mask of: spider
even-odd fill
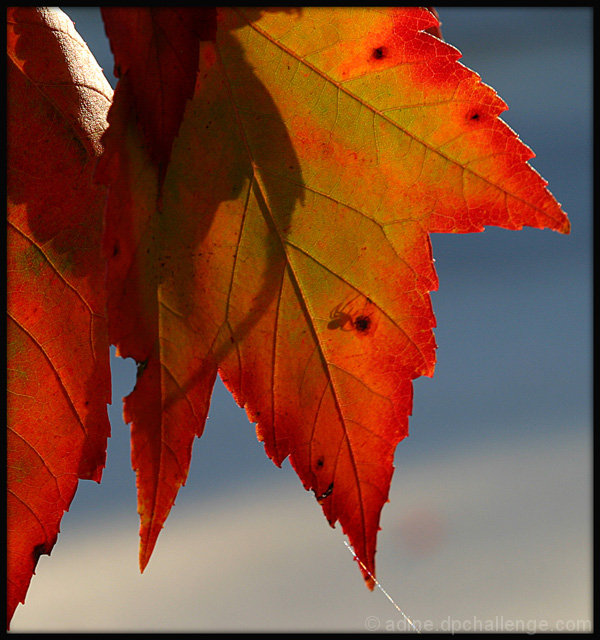
[[[343,303],[340,303],[331,311],[330,316],[331,321],[327,324],[329,329],[340,329],[348,331],[353,329],[353,321],[351,315],[343,310],[344,306],[347,306]]]
[[[365,298],[361,304],[362,295],[358,294],[349,300],[339,304],[330,312],[330,321],[328,324],[328,329],[340,329],[344,331],[351,331],[355,330],[360,333],[366,333],[372,325],[372,321],[371,316],[373,304],[369,298]]]

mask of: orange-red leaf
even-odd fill
[[[110,379],[105,316],[104,271],[100,247],[105,192],[92,181],[95,160],[101,153],[100,139],[112,92],[95,61],[68,18],[57,9],[9,8],[7,24],[8,68],[8,293],[7,300],[8,322],[8,621],[18,603],[23,601],[40,553],[49,554],[57,538],[61,517],[72,501],[79,477],[99,481],[104,464],[109,426],[106,406],[110,399]]]
[[[130,100],[152,160],[164,169],[168,162],[173,139],[177,134],[186,102],[193,95],[198,59],[198,47],[200,39],[213,39],[216,27],[215,7],[197,7],[188,9],[161,7],[103,7],[101,11],[115,61],[115,76],[122,79],[127,75],[129,80]]]
[[[166,347],[157,338],[164,333],[160,292],[164,275],[170,268],[171,252],[187,252],[189,247],[168,244],[177,222],[162,215],[160,200],[163,176],[173,138],[177,132],[187,97],[191,96],[195,83],[200,38],[215,37],[210,29],[211,17],[209,9],[126,9],[102,10],[116,58],[120,77],[108,117],[110,126],[103,140],[106,151],[98,167],[97,179],[111,186],[108,197],[104,249],[107,261],[107,281],[109,338],[120,356],[134,358],[139,364],[137,385],[125,402],[125,420],[132,423],[132,464],[137,476],[138,506],[141,520],[140,567],[144,569],[179,488],[186,480],[194,436],[201,435],[216,374],[215,366],[206,369],[206,383],[201,389],[184,392],[178,382],[202,368],[202,361],[189,351],[181,359],[186,365],[183,373],[161,356]],[[127,45],[133,24],[137,24],[135,44]],[[185,52],[175,48],[179,39],[183,39]],[[180,61],[174,65],[173,55]]]
[[[306,488],[313,491],[331,525],[339,520],[366,569],[363,573],[371,587],[380,512],[388,496],[395,446],[407,434],[412,402],[412,378],[433,374],[435,361],[434,318],[428,293],[438,287],[428,238],[431,232],[473,232],[492,224],[517,229],[525,225],[568,232],[570,224],[541,177],[526,163],[533,154],[497,116],[507,107],[478,76],[458,63],[459,52],[436,37],[438,20],[425,8],[314,8],[295,11],[219,8],[216,41],[201,44],[196,87],[175,140],[163,182],[146,150],[117,88],[100,179],[110,185],[107,233],[110,332],[121,353],[140,362],[137,386],[126,402],[126,419],[132,423],[134,465],[137,471],[144,566],[178,488],[186,479],[193,436],[202,432],[216,368],[240,405],[245,407],[269,456],[279,465],[288,456]]]

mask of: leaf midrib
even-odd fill
[[[335,404],[344,432],[344,436],[348,444],[348,450],[354,473],[359,499],[358,501],[361,515],[362,535],[362,541],[366,549],[367,544],[366,529],[366,521],[357,464],[352,449],[339,399],[339,394],[330,371],[326,357],[310,312],[309,304],[305,296],[298,278],[292,266],[292,262],[289,256],[286,243],[268,203],[266,190],[260,179],[257,165],[254,160],[247,136],[244,129],[237,104],[234,98],[234,92],[217,44],[216,48],[233,109],[236,115],[237,124],[252,166],[253,180],[264,202],[269,218],[266,222],[270,228],[275,230],[277,238],[286,257],[287,268],[291,276],[292,283],[297,293],[297,297],[301,305],[309,327],[319,351],[319,355],[325,372],[331,386]]]

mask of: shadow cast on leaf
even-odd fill
[[[163,196],[164,214],[161,284],[170,292],[162,301],[173,312],[189,323],[207,355],[201,368],[179,386],[184,394],[201,380],[214,379],[218,367],[233,356],[238,364],[224,378],[237,388],[242,375],[252,375],[252,371],[243,372],[243,357],[238,348],[277,300],[287,263],[284,248],[286,236],[292,224],[295,205],[303,200],[303,175],[289,133],[269,92],[249,66],[234,33],[221,27],[215,45],[207,42],[201,50],[201,63],[194,99],[189,105],[176,142]],[[163,410],[167,411],[176,398],[171,395],[164,400]],[[276,195],[276,207],[271,205],[271,195]],[[273,165],[281,167],[281,172],[272,172]]]

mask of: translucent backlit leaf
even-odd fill
[[[568,233],[570,224],[541,177],[526,163],[534,155],[498,117],[507,106],[477,75],[459,63],[460,52],[440,40],[436,15],[424,8],[312,8],[284,10],[218,9],[216,39],[201,42],[195,90],[175,138],[164,180],[139,131],[130,98],[132,78],[122,77],[115,96],[99,179],[110,186],[106,230],[110,337],[121,353],[140,362],[136,387],[126,400],[125,417],[132,424],[133,460],[136,469],[141,519],[141,563],[144,567],[189,466],[193,437],[202,433],[216,371],[251,418],[270,458],[278,465],[288,456],[305,487],[313,491],[331,525],[339,521],[366,569],[363,574],[371,587],[380,512],[388,496],[396,444],[407,435],[414,377],[433,374],[435,362],[434,317],[428,292],[438,287],[429,238],[430,232],[475,232],[490,224],[518,230],[525,225]]]
[[[104,267],[100,249],[105,192],[92,182],[95,159],[101,154],[100,139],[112,93],[98,65],[68,19],[60,10],[9,7],[7,19],[8,71],[8,209],[7,293],[8,435],[8,503],[7,507],[8,621],[18,603],[23,601],[40,553],[49,554],[57,538],[61,517],[72,501],[79,478],[100,479],[105,460],[109,426],[106,406],[110,399],[110,380],[105,312]]]
[[[187,9],[164,7],[103,7],[101,11],[115,60],[115,76],[121,78],[128,75],[131,92],[130,102],[134,108],[144,141],[154,162],[164,169],[168,162],[173,139],[177,134],[186,102],[193,94],[198,57],[198,44],[200,39],[214,39],[216,24],[214,7],[198,7]]]

